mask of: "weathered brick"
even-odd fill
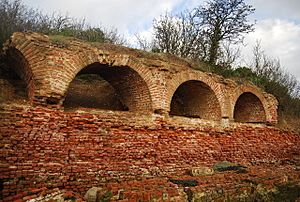
[[[26,89],[29,101],[34,104],[56,108],[78,105],[85,107],[99,108],[111,110],[126,110],[137,112],[167,114],[185,116],[199,117],[204,119],[221,121],[221,118],[232,121],[253,122],[267,122],[274,125],[277,121],[277,101],[273,96],[250,84],[240,84],[213,74],[192,70],[187,62],[176,58],[170,58],[157,55],[157,57],[139,53],[133,50],[104,45],[95,47],[81,41],[68,42],[68,47],[57,46],[51,42],[51,38],[35,33],[14,33],[6,49],[6,55],[9,59],[11,68],[28,84]],[[96,82],[87,84],[80,82],[76,77],[83,74],[99,74],[103,80],[102,84]],[[12,86],[3,81],[0,86],[5,101],[10,99],[17,86]],[[253,115],[244,120],[240,118],[240,111],[251,111]],[[247,99],[244,105],[242,97],[245,93],[251,93],[255,99]],[[91,99],[86,96],[96,94]],[[251,104],[250,110],[246,109]],[[98,54],[105,51],[105,54]],[[157,67],[153,68],[154,63]]]
[[[274,97],[249,84],[240,85],[234,82],[215,75],[190,69],[188,64],[184,61],[139,55],[134,51],[126,49],[120,51],[115,47],[98,46],[97,48],[80,41],[73,41],[68,48],[52,46],[50,38],[34,33],[14,33],[6,55],[11,58],[12,67],[27,85],[8,85],[9,79],[0,82],[1,95],[8,97],[0,103],[0,136],[1,182],[3,182],[2,197],[8,197],[20,193],[23,189],[34,188],[30,190],[36,192],[42,187],[54,188],[61,187],[83,193],[91,187],[105,184],[114,181],[132,181],[124,184],[123,200],[147,199],[154,197],[162,198],[167,193],[165,198],[178,196],[178,188],[165,180],[149,180],[145,183],[137,180],[141,178],[177,175],[182,175],[192,168],[203,166],[210,166],[219,161],[229,161],[248,165],[264,163],[280,163],[293,160],[300,155],[300,135],[263,124],[265,123],[277,123],[277,102]],[[102,102],[98,110],[93,106],[82,106],[77,110],[67,110],[67,102],[74,89],[76,98],[76,75],[87,72],[98,73],[121,97],[122,102],[130,109],[126,113],[119,108],[105,107]],[[14,102],[14,90],[27,89],[29,102]],[[135,187],[147,187],[152,191],[147,194],[131,189]],[[112,185],[113,194],[119,193],[120,187]],[[236,123],[238,122],[258,122],[262,124]],[[110,95],[105,98],[104,104],[113,97]],[[167,184],[169,185],[168,189],[160,187]],[[98,97],[105,97],[100,92]],[[225,185],[221,180],[218,185]],[[98,52],[106,52],[100,56]],[[25,194],[21,197],[29,197]]]

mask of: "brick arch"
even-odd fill
[[[224,89],[222,85],[213,80],[210,76],[205,74],[202,72],[191,71],[182,72],[178,73],[174,76],[172,78],[167,84],[168,87],[166,99],[166,105],[167,111],[171,112],[171,108],[173,96],[179,91],[176,90],[182,91],[183,94],[188,94],[188,89],[197,88],[196,92],[199,93],[203,90],[207,93],[206,96],[211,97],[214,101],[209,104],[208,99],[201,104],[205,105],[206,104],[211,106],[206,106],[211,109],[205,111],[210,112],[215,111],[213,116],[204,115],[199,115],[201,119],[201,116],[205,119],[219,120],[226,114],[225,109],[225,104]],[[197,99],[201,99],[201,97],[197,96],[199,97],[192,98],[190,102],[196,102]],[[179,90],[186,84],[188,85],[186,90]],[[199,106],[199,110],[205,106]],[[192,93],[194,92],[189,92]]]
[[[78,58],[73,61],[75,65],[71,66],[74,70],[69,71],[69,78],[64,82],[68,83],[67,88],[63,89],[63,95],[65,96],[67,92],[69,86],[72,81],[78,73],[82,72],[85,68],[89,67],[94,66],[92,72],[98,73],[115,88],[123,99],[122,100],[125,105],[129,108],[129,111],[152,111],[153,109],[150,89],[149,87],[153,86],[153,82],[150,77],[151,73],[138,62],[133,60],[126,56],[112,57],[104,56],[102,55],[98,56],[93,53],[91,54],[78,56]]]
[[[24,50],[21,48],[11,47],[6,50],[6,55],[10,68],[12,68],[17,75],[26,83],[26,87],[28,99],[31,101],[34,99],[35,89],[35,84],[34,77],[33,75],[31,66],[28,60],[28,59],[24,53]]]
[[[234,120],[238,122],[269,122],[270,120],[270,109],[269,105],[271,105],[274,103],[269,103],[265,96],[260,90],[253,86],[247,85],[242,85],[234,89],[234,90],[231,107],[231,116],[232,120]],[[242,118],[243,114],[247,114],[245,118]],[[239,116],[238,119],[236,116]],[[237,115],[237,113],[241,114]]]
[[[35,33],[29,33],[14,32],[9,41],[4,46],[5,52],[10,54],[8,57],[14,56],[12,55],[17,55],[17,57],[22,58],[24,68],[18,73],[22,75],[19,76],[25,79],[24,80],[27,84],[28,95],[30,102],[40,102],[37,100],[44,96],[45,92],[45,89],[50,89],[49,85],[46,85],[44,81],[47,73],[46,56],[45,52],[48,52],[48,48],[44,48],[36,43],[36,39],[40,39],[44,43],[48,41],[48,36],[42,35]],[[11,54],[9,52],[14,49],[16,52]]]
[[[235,104],[234,109],[234,113],[233,117],[236,122],[247,122],[258,123],[262,123],[266,122],[266,115],[264,107],[260,99],[254,94],[250,92],[245,92],[240,95]]]

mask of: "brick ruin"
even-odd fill
[[[165,54],[155,54],[107,44],[92,44],[73,39],[47,36],[35,33],[14,33],[10,40],[3,46],[7,65],[0,78],[0,91],[1,179],[2,198],[12,196],[29,187],[34,188],[46,187],[51,188],[61,187],[83,193],[91,187],[114,181],[135,179],[141,177],[179,175],[196,166],[210,166],[219,161],[229,161],[249,165],[283,161],[300,155],[300,136],[274,127],[277,122],[277,101],[275,97],[248,83],[241,83],[213,74],[192,69],[188,62]]]

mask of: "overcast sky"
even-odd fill
[[[96,26],[99,25],[106,27],[116,27],[125,37],[133,39],[134,33],[141,33],[142,35],[151,36],[151,26],[153,18],[157,17],[167,11],[177,13],[185,9],[195,7],[203,3],[203,0],[22,0],[25,4],[31,7],[39,9],[46,13],[52,14],[55,11],[64,14],[68,14],[73,17],[80,18],[84,18],[91,24]],[[255,32],[248,34],[244,43],[248,45],[242,48],[242,52],[247,61],[250,59],[253,44],[258,40],[261,41],[261,45],[265,49],[266,54],[280,59],[282,65],[300,81],[300,65],[298,61],[300,57],[300,0],[245,0],[246,3],[253,5],[256,9],[255,13],[250,18],[257,21]]]

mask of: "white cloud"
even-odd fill
[[[295,19],[300,20],[300,1],[298,0],[246,0],[247,3],[254,6],[256,9],[255,13],[256,17],[261,18],[276,18],[291,19]]]
[[[197,7],[201,5],[204,5],[202,4],[206,1],[204,0],[185,0],[187,1],[183,1],[181,5],[179,6],[178,7],[179,12],[186,10],[184,9],[189,9],[189,10]]]
[[[249,60],[252,55],[252,49],[257,40],[261,41],[261,44],[267,55],[275,58],[279,58],[283,67],[284,67],[291,73],[300,81],[300,65],[299,61],[300,51],[300,25],[289,21],[276,19],[269,19],[258,22],[256,26],[255,32],[251,33],[246,37],[245,41],[248,46],[242,50],[245,57]]]
[[[151,25],[153,18],[158,16],[163,13],[167,10],[171,10],[177,5],[185,0],[163,0],[165,1],[157,0],[83,0],[42,0],[44,1],[36,0],[24,0],[24,3],[32,7],[36,7],[46,12],[51,13],[55,11],[59,11],[64,14],[68,12],[72,16],[79,18],[86,18],[88,22],[94,25],[102,25],[105,27],[112,27],[117,28],[120,32],[126,34],[130,34],[142,30],[149,28]]]

